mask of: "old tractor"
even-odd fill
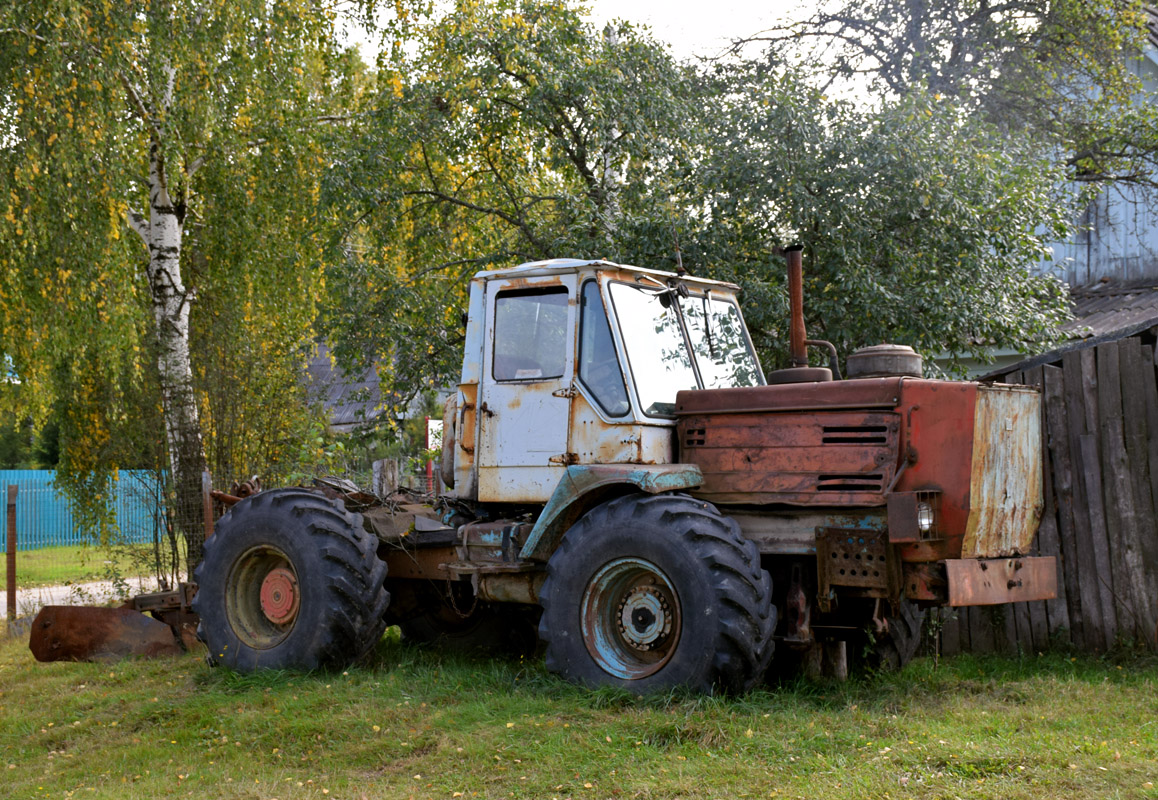
[[[764,375],[742,318],[735,285],[600,261],[554,260],[480,273],[471,281],[462,375],[445,411],[441,476],[447,490],[433,504],[347,508],[343,500],[299,488],[264,491],[240,501],[221,518],[197,570],[195,608],[210,658],[236,669],[338,667],[359,658],[394,624],[407,639],[477,646],[541,642],[549,669],[579,684],[620,686],[640,692],[686,686],[699,690],[743,690],[764,678],[774,651],[814,664],[818,653],[840,664],[851,642],[875,641],[887,661],[910,655],[923,608],[1045,599],[1057,591],[1054,559],[1027,557],[1042,510],[1040,396],[1031,388],[923,379],[920,358],[906,347],[877,345],[848,358],[849,379],[809,364],[808,347],[834,347],[805,338],[800,252],[789,250],[792,366]]]

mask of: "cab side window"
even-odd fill
[[[493,378],[498,381],[521,381],[543,380],[562,377],[565,368],[568,294],[565,287],[552,287],[544,289],[531,289],[502,292],[496,297],[495,306]]]
[[[608,320],[597,283],[591,280],[583,285],[581,295],[581,319],[579,364],[578,369],[580,379],[609,417],[619,417],[627,414],[630,409],[627,392],[616,353]]]

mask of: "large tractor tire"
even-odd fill
[[[238,503],[218,523],[214,535],[205,542],[203,562],[194,570],[198,588],[192,607],[200,616],[198,635],[207,644],[210,661],[244,672],[266,669],[309,670],[344,667],[364,655],[382,636],[390,595],[384,587],[387,566],[376,556],[377,540],[363,529],[361,515],[346,511],[342,504],[301,488],[262,492]]]
[[[618,498],[593,509],[568,530],[548,564],[548,576],[540,593],[543,610],[538,632],[546,647],[546,667],[570,681],[591,687],[618,686],[639,694],[683,686],[698,691],[744,691],[762,679],[772,655],[776,611],[771,602],[771,577],[761,568],[756,546],[742,538],[735,522],[721,515],[713,506],[684,495],[632,495]]]

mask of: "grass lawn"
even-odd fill
[[[104,574],[103,554],[95,547],[75,546],[59,546],[28,550],[17,550],[17,587],[21,589],[100,579]],[[6,569],[0,569],[0,589],[6,588],[7,582]]]
[[[132,566],[134,561],[146,564],[151,563],[152,544],[127,546],[121,545],[114,548],[112,557],[108,550],[97,546],[69,546],[49,547],[32,550],[17,550],[17,589],[24,589],[108,579],[109,575],[108,560],[115,556],[120,574],[127,577],[152,572],[149,568],[143,570]],[[5,554],[0,554],[0,593],[7,587],[7,575],[4,563]]]
[[[860,677],[842,685],[803,683],[729,699],[680,696],[640,699],[615,691],[581,691],[545,673],[540,659],[528,662],[473,660],[407,647],[389,634],[368,664],[342,673],[240,675],[208,667],[197,657],[104,664],[36,664],[26,649],[26,639],[0,639],[0,785],[4,798],[470,798],[1060,798],[1158,798],[1158,662],[1058,656],[920,661],[898,675]]]

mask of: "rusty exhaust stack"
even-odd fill
[[[808,339],[804,320],[803,291],[802,246],[796,245],[783,250],[787,263],[790,316],[789,325],[789,341],[790,367],[772,372],[766,377],[771,384],[830,381],[835,377],[840,379],[836,348],[829,342]],[[808,346],[819,346],[828,350],[830,358],[830,368],[809,367]]]
[[[803,303],[802,247],[798,245],[785,249],[788,271],[788,284],[790,311],[790,358],[792,367],[807,367],[809,363],[806,341],[806,331],[804,318]]]

